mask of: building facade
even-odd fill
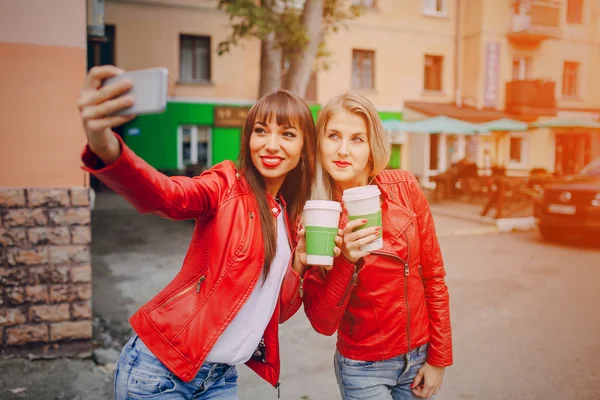
[[[309,102],[315,114],[329,98],[349,90],[359,91],[373,101],[383,119],[416,120],[441,115],[476,123],[502,118],[510,118],[530,123],[546,121],[548,126],[520,132],[494,132],[488,135],[416,134],[389,133],[394,153],[392,166],[410,169],[423,178],[446,170],[451,163],[467,155],[483,167],[493,164],[503,165],[512,174],[526,174],[534,167],[565,173],[574,172],[600,152],[600,141],[597,129],[581,127],[588,121],[598,121],[600,106],[600,80],[595,72],[600,70],[600,0],[422,0],[408,1],[386,0],[348,0],[365,7],[362,16],[327,38],[329,69],[319,71],[312,78]],[[179,169],[192,162],[212,164],[236,156],[239,149],[239,127],[218,124],[218,115],[242,114],[258,96],[260,45],[257,40],[247,40],[226,55],[217,56],[217,46],[228,34],[226,14],[216,9],[215,2],[188,0],[107,0],[105,18],[110,39],[91,52],[90,64],[111,62],[125,69],[165,66],[170,70],[169,104],[164,115],[140,117],[126,127],[122,133],[135,150],[160,169]]]
[[[85,77],[86,63],[86,2],[67,0],[49,2],[30,0],[0,2],[0,84],[0,211],[0,353],[5,354],[22,351],[29,353],[60,351],[79,351],[91,348],[92,327],[90,245],[90,206],[87,175],[80,169],[80,157],[85,141],[76,102]]]

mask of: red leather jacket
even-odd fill
[[[328,335],[338,332],[337,348],[342,355],[351,359],[366,361],[385,360],[402,354],[429,342],[428,363],[442,368],[453,363],[448,291],[444,280],[445,272],[432,216],[426,199],[416,179],[410,172],[398,170],[386,170],[378,175],[376,182],[382,193],[383,248],[374,251],[354,265],[341,256],[335,259],[333,268],[324,274],[315,266],[306,273],[303,288],[303,299],[305,311],[312,325],[317,332]],[[345,209],[339,224],[344,227],[348,220]]]
[[[175,220],[196,219],[196,226],[181,270],[169,284],[130,318],[132,327],[157,358],[181,380],[188,382],[196,376],[212,346],[246,301],[262,273],[264,250],[258,206],[251,188],[231,161],[224,161],[195,178],[179,177],[170,178],[158,172],[135,154],[121,140],[122,154],[118,160],[107,167],[96,168],[102,165],[98,157],[87,148],[83,153],[84,169],[95,175],[117,193],[125,197],[140,213],[152,213]],[[246,364],[268,382],[277,388],[280,371],[278,324],[290,318],[301,306],[299,294],[300,278],[289,264],[281,290],[279,302],[264,333],[266,353],[263,360],[251,359]],[[281,211],[276,201],[270,198],[275,215]]]

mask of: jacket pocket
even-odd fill
[[[206,278],[207,277],[203,274],[196,280],[194,282],[183,289],[175,293],[165,300],[161,305],[162,308],[166,308],[168,306],[172,305],[182,299],[191,294],[199,294],[203,283]]]
[[[241,252],[242,254],[246,253],[250,244],[251,240],[253,236],[254,224],[254,220],[255,216],[254,212],[250,211],[248,213],[248,219],[249,219],[247,228],[243,235]]]

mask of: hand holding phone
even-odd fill
[[[136,115],[161,113],[165,110],[167,101],[168,77],[168,69],[161,67],[122,72],[124,73],[105,79],[102,84],[103,87],[125,80],[129,80],[132,85],[130,90],[122,94],[133,97],[133,105],[115,112],[110,115]]]

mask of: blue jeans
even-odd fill
[[[336,351],[334,362],[336,376],[341,395],[343,400],[405,400],[420,399],[413,394],[410,386],[418,372],[427,359],[427,343],[404,355],[381,361],[358,361],[347,358]]]
[[[146,399],[159,399],[163,400],[186,399],[202,400],[215,399],[237,400],[237,367],[224,364],[218,364],[204,363],[193,381],[185,382],[179,379],[171,372],[155,357],[138,336],[134,334],[122,351],[115,370],[115,400]]]

